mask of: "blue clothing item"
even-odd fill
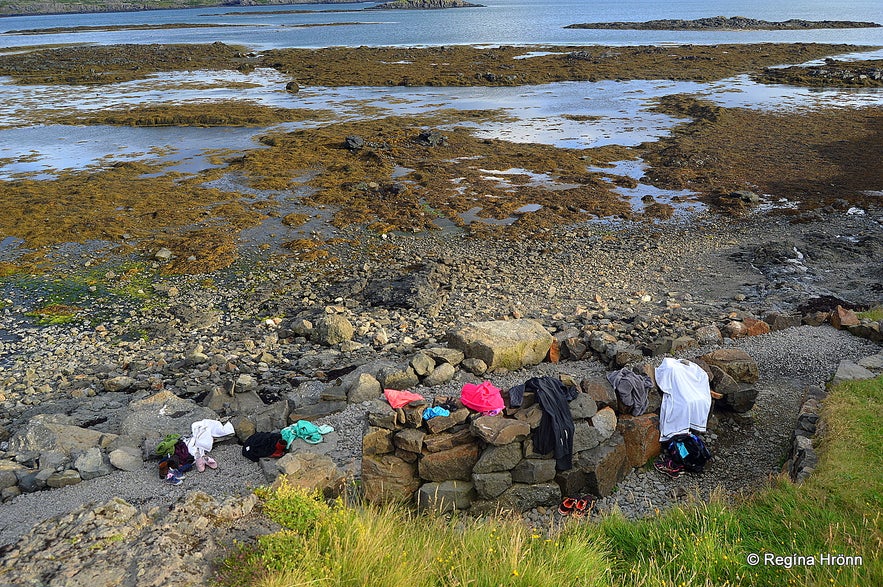
[[[678,442],[677,444],[677,448],[681,457],[682,458],[683,458],[687,457],[688,453],[687,447],[685,446],[683,442]]]
[[[435,406],[431,407],[424,411],[422,416],[424,420],[428,420],[435,417],[443,416],[450,416],[450,411],[441,407]]]

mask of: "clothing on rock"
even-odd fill
[[[637,373],[628,368],[624,368],[607,374],[607,379],[615,391],[618,398],[626,407],[631,408],[632,416],[640,416],[647,411],[649,404],[648,394],[653,388],[653,381],[646,375]]]
[[[547,376],[527,379],[524,385],[524,390],[535,394],[538,403],[542,409],[540,424],[533,434],[534,450],[539,453],[553,452],[556,462],[556,469],[560,471],[569,470],[572,466],[574,423],[568,402],[576,398],[579,392],[574,388],[564,386],[560,380]]]
[[[702,432],[706,430],[707,419],[711,408],[711,399],[710,387],[707,373],[697,364],[683,359],[665,358],[655,372],[657,384],[663,393],[663,397],[660,412],[660,441],[666,441],[679,434],[687,434],[692,430]]]

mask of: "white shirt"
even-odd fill
[[[665,358],[660,366],[655,369],[656,382],[663,393],[663,398],[660,411],[660,441],[664,441],[679,434],[689,433],[691,429],[702,433],[706,430],[707,418],[711,408],[711,400],[710,387],[707,373],[698,365],[689,361]]]

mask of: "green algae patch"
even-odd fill
[[[0,55],[0,75],[11,76],[17,84],[106,84],[144,78],[157,72],[169,71],[216,70],[247,70],[252,66],[253,58],[249,57],[246,48],[216,42],[211,44],[171,44],[87,46],[75,46],[44,49]]]
[[[747,190],[797,202],[798,210],[810,210],[828,205],[841,198],[859,205],[868,205],[876,197],[868,193],[883,188],[883,177],[880,172],[879,153],[883,151],[883,108],[876,107],[779,113],[737,108],[726,108],[688,96],[668,96],[660,100],[659,110],[677,116],[689,116],[692,120],[677,127],[672,136],[645,146],[644,159],[650,166],[645,175],[655,185],[668,189],[688,189],[701,193],[709,204],[720,210],[736,214],[744,212],[729,194],[735,191]]]
[[[36,324],[43,326],[71,323],[82,308],[60,304],[51,304],[25,314],[35,319]]]
[[[189,126],[212,127],[216,126],[259,127],[288,122],[327,120],[334,115],[328,110],[274,108],[243,100],[228,100],[230,101],[190,103],[182,104],[174,103],[103,109],[95,112],[52,112],[40,111],[39,116],[41,121],[59,124],[86,125],[110,125],[144,127]]]

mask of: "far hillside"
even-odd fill
[[[72,13],[119,12],[209,7],[259,6],[303,4],[337,4],[352,3],[356,0],[229,0],[225,1],[207,0],[146,0],[135,2],[96,0],[57,0],[53,1],[37,0],[0,0],[0,16]]]

